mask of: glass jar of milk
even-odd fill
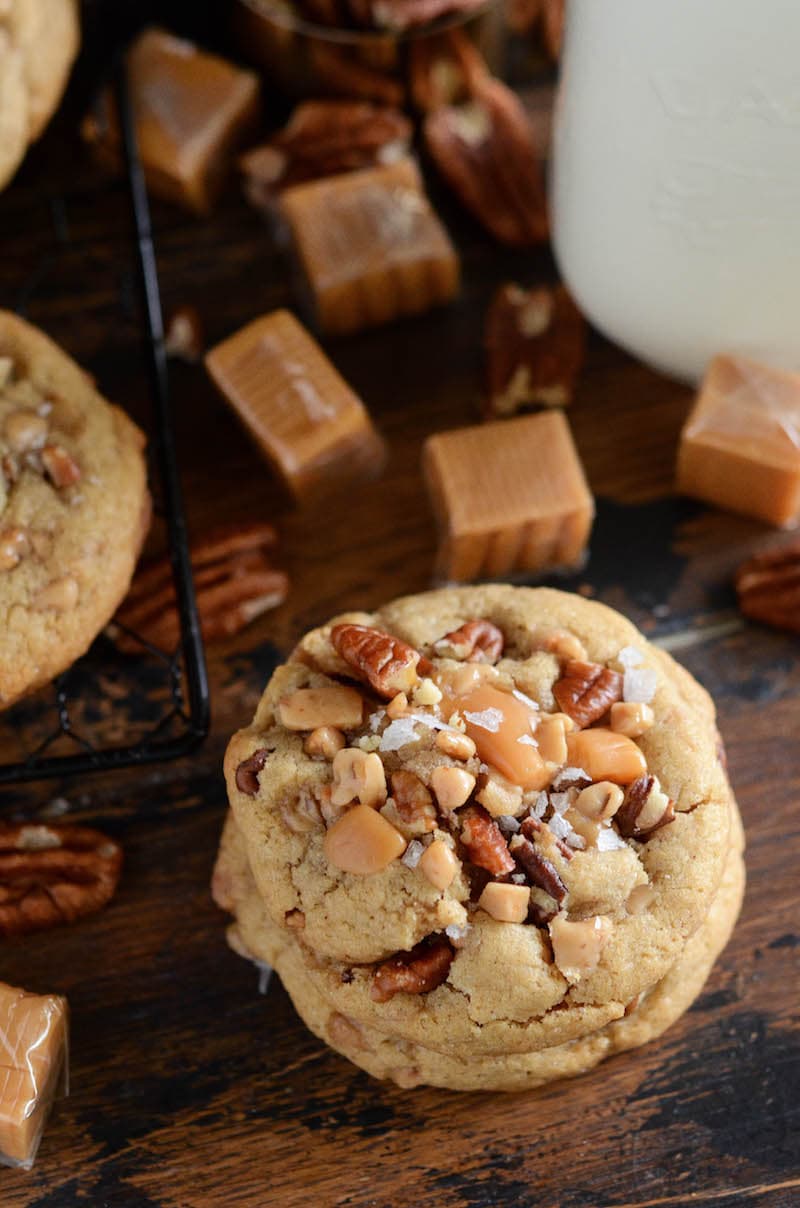
[[[785,368],[800,369],[800,0],[570,0],[557,108],[551,186],[555,252],[563,276],[585,314],[603,333],[654,366],[684,379],[696,381],[715,352],[736,352]]]

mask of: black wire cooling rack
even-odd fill
[[[161,302],[148,203],[123,61],[114,73],[133,223],[133,234],[142,299],[143,335],[153,406],[151,482],[156,514],[165,527],[182,635],[174,651],[161,650],[129,630],[125,635],[138,647],[135,655],[120,654],[110,636],[100,635],[87,655],[45,689],[0,714],[0,785],[85,774],[174,759],[190,751],[206,736],[209,724],[209,694],[202,640],[195,600],[172,421]]]

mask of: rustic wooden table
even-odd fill
[[[695,1204],[784,1208],[800,1203],[798,980],[798,803],[800,799],[800,654],[797,639],[740,622],[734,606],[730,573],[742,558],[774,538],[758,524],[715,513],[671,494],[675,444],[691,395],[594,335],[570,419],[599,504],[590,562],[571,583],[622,610],[675,653],[714,693],[748,836],[748,892],[734,937],[693,1009],[658,1042],[615,1059],[579,1080],[521,1096],[404,1091],[369,1080],[305,1031],[277,979],[259,996],[256,971],[225,946],[225,919],[210,900],[208,885],[226,802],[219,765],[229,733],[249,718],[273,661],[305,628],[346,607],[363,607],[428,586],[435,537],[419,471],[420,445],[427,433],[475,419],[481,394],[481,318],[493,286],[507,279],[538,282],[554,275],[549,254],[501,251],[435,190],[464,259],[464,296],[451,309],[338,343],[329,352],[373,412],[388,440],[391,458],[381,481],[352,492],[334,509],[293,513],[198,367],[174,365],[173,383],[189,520],[195,534],[219,519],[277,519],[293,588],[286,604],[237,638],[209,651],[214,725],[206,745],[181,763],[4,793],[4,814],[34,819],[55,795],[68,799],[74,817],[105,827],[123,843],[127,863],[119,890],[107,911],[80,924],[1,946],[2,980],[68,995],[72,1010],[71,1095],[56,1108],[33,1172],[0,1170],[0,1203],[9,1208],[91,1206],[307,1205],[586,1208]],[[3,255],[0,303],[20,305],[97,375],[104,391],[140,415],[144,387],[125,189],[94,174],[76,142],[74,99],[0,202]],[[166,311],[190,300],[201,308],[210,342],[287,299],[286,274],[258,217],[232,194],[211,221],[198,223],[165,206],[154,208]]]

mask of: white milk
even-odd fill
[[[800,0],[569,0],[567,30],[557,111],[551,188],[555,252],[562,273],[583,311],[601,331],[644,360],[681,378],[696,380],[716,351],[735,351],[787,368],[800,369]]]

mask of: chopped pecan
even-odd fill
[[[566,896],[567,888],[552,862],[540,853],[529,839],[521,833],[513,838],[510,845],[510,852],[522,872],[524,872],[533,884],[546,892],[560,905]]]
[[[269,755],[273,753],[274,748],[261,748],[239,764],[236,770],[235,777],[236,785],[239,791],[250,797],[255,797],[259,790],[258,776],[264,766]]]
[[[170,315],[164,339],[164,345],[167,356],[195,364],[202,358],[206,344],[203,323],[197,308],[192,305],[184,305],[179,307]]]
[[[500,287],[495,294],[487,313],[485,332],[487,376],[487,411],[490,416],[510,415],[527,406],[567,406],[572,400],[574,386],[584,358],[585,346],[585,326],[582,316],[564,287],[527,290],[509,283]]]
[[[100,832],[87,827],[23,824],[0,826],[0,935],[13,936],[68,923],[102,908],[112,898],[119,879],[122,863],[122,851],[118,844]]]
[[[236,634],[264,612],[282,603],[288,591],[288,577],[272,567],[267,551],[276,541],[275,529],[270,524],[250,524],[220,526],[192,544],[191,553],[197,604],[204,640],[211,642]],[[114,635],[118,647],[128,653],[141,650],[140,638],[163,649],[173,649],[180,638],[180,624],[170,560],[163,557],[142,568],[134,578],[130,591],[114,619],[124,628]]]
[[[516,864],[509,852],[508,845],[497,823],[481,805],[469,805],[460,813],[461,826],[460,839],[471,862],[486,870],[496,877],[515,871]]]
[[[14,569],[28,552],[30,543],[26,531],[18,526],[11,526],[0,531],[0,572]]]
[[[774,627],[800,633],[800,539],[796,539],[788,544],[756,555],[742,565],[736,575],[735,583],[740,609],[745,616]]]
[[[402,821],[415,827],[415,833],[423,833],[434,830],[436,826],[437,814],[432,794],[416,774],[406,769],[402,769],[391,774],[390,778],[391,792],[398,814]]]
[[[623,677],[620,673],[597,664],[570,659],[564,666],[562,676],[553,686],[553,695],[560,708],[581,727],[587,726],[603,717],[614,703],[622,699]]]
[[[657,778],[651,775],[644,775],[635,780],[627,789],[623,803],[615,815],[614,820],[622,836],[645,842],[657,831],[674,820],[675,816],[674,804],[662,790]]]
[[[416,108],[423,113],[430,112],[443,105],[450,105],[466,101],[488,76],[488,69],[480,52],[466,33],[461,28],[455,28],[411,40],[408,47],[408,69],[411,98]]]
[[[60,445],[49,444],[43,447],[40,455],[44,470],[52,485],[59,489],[65,488],[75,484],[81,479],[81,471],[79,466],[68,452]]]
[[[440,172],[469,211],[501,242],[515,246],[531,246],[545,241],[548,236],[547,208],[540,164],[541,158],[531,125],[519,98],[501,82],[491,79],[479,87],[472,99],[459,106],[441,106],[426,117],[423,130],[426,147]]]
[[[452,947],[444,937],[429,937],[418,944],[409,952],[400,953],[375,967],[370,993],[373,1000],[382,1003],[387,1002],[399,992],[414,994],[425,993],[437,987],[446,980],[454,955]]]
[[[239,165],[244,177],[244,188],[248,200],[258,208],[271,208],[277,193],[295,184],[399,159],[407,152],[412,133],[410,121],[397,109],[365,102],[329,100],[305,102],[295,109],[288,124],[265,144],[252,149],[240,158]]]
[[[560,58],[563,41],[565,18],[565,6],[566,0],[542,0],[541,28],[543,45],[551,58],[556,61]]]
[[[501,630],[487,619],[476,619],[465,622],[457,629],[448,633],[434,644],[438,655],[464,661],[495,663],[501,657],[504,646],[504,636]]]
[[[413,687],[418,678],[417,669],[421,657],[419,653],[406,643],[381,630],[354,624],[339,624],[331,629],[331,641],[338,654],[385,699],[392,699],[398,692],[404,692]]]

